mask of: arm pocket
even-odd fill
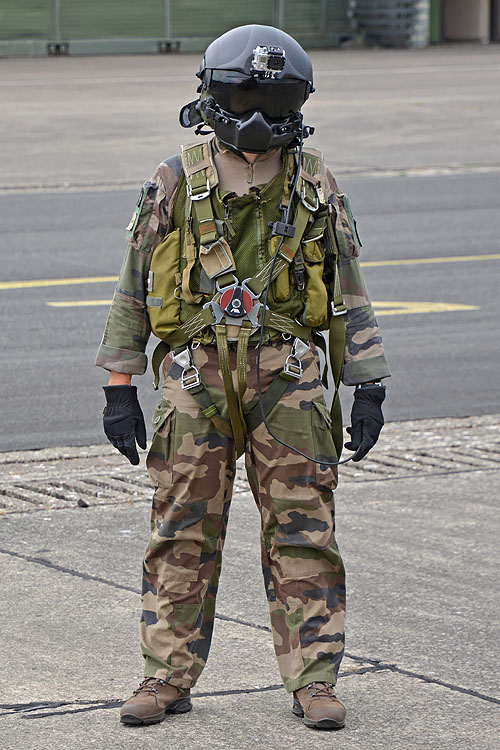
[[[347,195],[337,188],[335,194],[339,209],[337,213],[335,224],[335,234],[340,254],[345,257],[357,257],[362,246],[357,229],[357,225],[352,213],[349,200]]]

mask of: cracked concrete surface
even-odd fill
[[[2,501],[6,503],[0,525],[0,554],[5,578],[0,596],[4,613],[0,729],[8,748],[97,747],[154,747],[166,741],[181,748],[325,747],[386,748],[389,735],[391,747],[496,748],[499,723],[498,654],[493,645],[499,641],[496,558],[500,423],[497,415],[388,424],[369,461],[343,471],[337,495],[338,540],[346,562],[349,588],[346,654],[337,691],[349,708],[346,730],[334,734],[308,731],[292,714],[274,659],[258,557],[258,515],[243,474],[239,474],[232,503],[213,646],[209,662],[194,692],[194,710],[190,715],[168,718],[163,724],[138,730],[119,726],[118,707],[140,680],[142,666],[137,641],[141,557],[147,534],[150,490],[140,468],[132,469],[108,445],[2,454]],[[25,487],[59,487],[58,494],[37,503],[8,494],[11,487]],[[89,477],[104,482],[103,495],[81,495],[81,488]],[[82,496],[89,500],[87,508],[77,505]]]

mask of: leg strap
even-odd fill
[[[189,391],[201,409],[205,417],[209,418],[220,432],[230,438],[233,437],[231,426],[227,421],[218,414],[217,409],[198,371],[194,366],[192,362],[191,353],[188,347],[178,347],[173,354],[174,360],[183,368],[183,372],[181,380],[182,388]],[[190,384],[190,378],[194,384]]]
[[[309,349],[309,345],[305,343],[300,339],[296,338],[293,343],[291,353],[286,359],[285,366],[281,372],[277,375],[262,396],[262,403],[257,403],[246,417],[246,423],[249,434],[257,428],[268,416],[271,411],[285,393],[290,383],[301,378],[302,374],[302,368],[301,359]],[[289,363],[292,358],[293,362]]]
[[[229,358],[229,353],[225,322],[215,326],[218,356],[224,385],[226,400],[234,438],[237,457],[243,454],[245,449],[245,434],[242,419],[241,406],[234,390],[232,375]]]

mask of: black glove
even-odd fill
[[[126,456],[133,465],[139,464],[139,457],[136,446],[136,441],[141,448],[146,449],[146,429],[143,414],[137,398],[137,387],[130,385],[103,386],[107,403],[103,413],[103,421],[104,431],[108,439],[122,454]]]
[[[377,441],[384,422],[382,411],[382,404],[385,398],[385,386],[379,385],[365,384],[355,390],[353,406],[351,412],[351,426],[346,428],[352,440],[344,444],[348,450],[356,451],[352,458],[352,462],[358,462],[367,454]]]

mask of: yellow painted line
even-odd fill
[[[385,260],[383,261],[363,261],[359,264],[363,267],[376,267],[387,266],[410,265],[419,264],[440,263],[463,262],[493,260],[500,260],[500,253],[495,254],[488,254],[465,256],[433,257],[413,259]]]
[[[372,303],[376,313],[377,317],[388,315],[405,315],[412,314],[435,313],[463,311],[477,310],[481,308],[476,306],[460,304],[446,303],[424,302],[376,301]]]
[[[118,281],[118,276],[105,276],[103,277],[82,277],[74,278],[52,279],[48,279],[25,281],[0,282],[0,290],[30,288],[61,286],[81,284],[103,283],[114,282]]]
[[[112,302],[111,298],[106,300],[91,300],[69,301],[65,301],[47,302],[46,305],[59,308],[72,307],[78,307],[101,306],[110,306]]]
[[[48,279],[5,282],[0,282],[0,290],[61,286],[83,284],[104,283],[117,282],[118,276],[103,276],[101,277],[86,277],[55,279]],[[411,259],[388,260],[378,261],[362,261],[360,266],[367,267],[373,267],[406,265],[436,263],[466,262],[477,261],[500,260],[500,253],[487,254],[464,256],[434,257]]]

